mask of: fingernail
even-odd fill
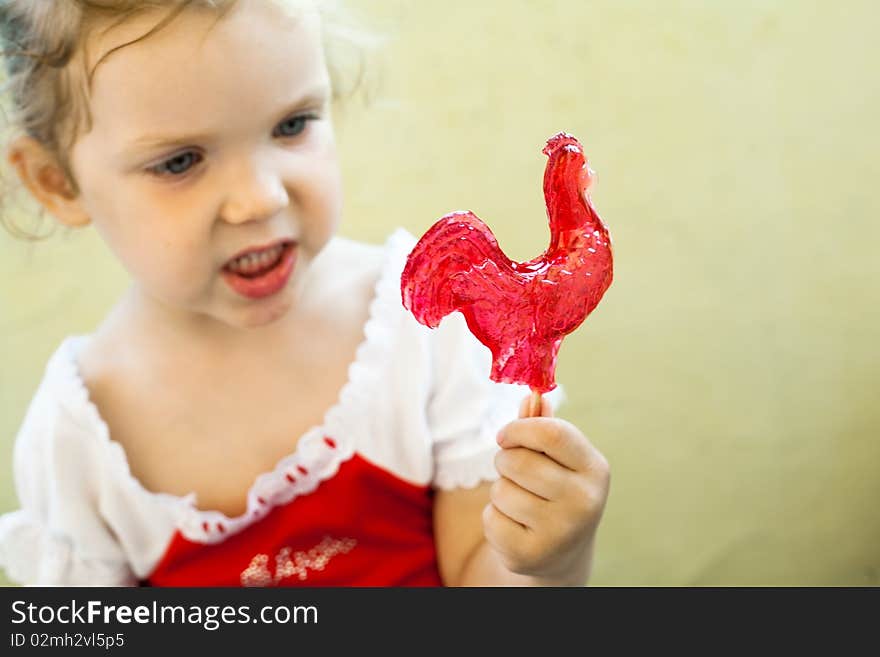
[[[499,445],[502,444],[503,440],[503,435],[504,437],[503,431],[499,431],[496,436],[496,441]]]

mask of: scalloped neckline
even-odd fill
[[[299,464],[303,456],[313,452],[312,444],[322,442],[335,426],[346,425],[345,417],[351,414],[358,397],[357,392],[367,393],[374,388],[370,384],[370,376],[377,369],[372,366],[388,345],[379,339],[382,323],[390,320],[387,311],[399,289],[399,269],[403,269],[400,259],[406,255],[404,247],[415,240],[406,230],[398,229],[385,241],[383,259],[368,307],[367,318],[362,327],[363,336],[347,369],[346,381],[340,388],[335,401],[325,412],[320,422],[297,436],[295,449],[275,463],[274,467],[257,475],[246,491],[246,510],[238,516],[228,516],[221,511],[197,508],[197,495],[194,491],[183,495],[149,490],[132,474],[125,448],[111,437],[109,427],[92,399],[78,368],[77,355],[92,335],[88,334],[72,335],[64,340],[60,349],[61,363],[66,371],[63,379],[76,391],[77,405],[85,411],[105,446],[114,453],[114,465],[125,480],[142,494],[166,504],[180,507],[181,512],[188,515],[190,527],[224,526],[220,534],[231,534],[251,524],[280,504],[256,503],[263,498],[256,489],[284,478],[286,471]],[[325,470],[282,504],[313,490],[323,481],[333,476],[341,463],[353,457],[355,441],[351,435],[333,435],[338,456]],[[350,428],[358,426],[355,420]]]

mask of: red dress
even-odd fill
[[[320,485],[319,490],[267,511],[259,521],[219,543],[198,543],[176,532],[163,558],[147,579],[148,584],[163,586],[285,586],[302,584],[313,586],[434,586],[442,584],[437,568],[432,529],[432,489],[406,482],[356,454],[343,463],[335,475]],[[223,527],[215,527],[213,531],[224,532]]]

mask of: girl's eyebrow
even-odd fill
[[[123,153],[128,154],[147,149],[196,143],[204,143],[214,139],[216,135],[206,132],[183,135],[148,134],[138,137],[128,142],[123,148]],[[277,121],[282,120],[292,112],[309,107],[323,107],[330,98],[330,89],[326,86],[321,86],[301,96],[295,101],[286,105],[282,112],[277,113]]]

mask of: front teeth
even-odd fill
[[[228,265],[228,269],[236,273],[247,274],[252,274],[261,271],[278,259],[284,249],[283,245],[280,245],[258,254],[249,254],[233,261]]]

